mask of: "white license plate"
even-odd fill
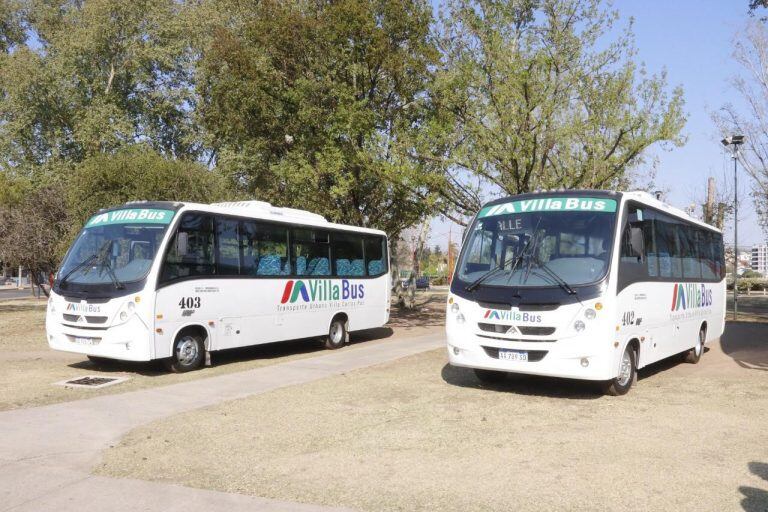
[[[96,343],[96,339],[92,338],[84,337],[74,337],[74,342],[78,344],[89,345],[95,345]]]
[[[514,350],[500,349],[499,352],[499,359],[509,361],[528,361],[528,353],[525,351],[518,351]]]

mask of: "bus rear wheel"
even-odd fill
[[[704,345],[706,337],[706,328],[702,327],[699,332],[697,343],[692,349],[685,353],[684,360],[688,363],[695,364],[699,362],[704,351]]]
[[[604,392],[609,395],[614,396],[620,396],[628,393],[636,379],[637,373],[636,353],[631,344],[627,344],[619,363],[619,370],[616,377],[604,383]]]
[[[329,327],[329,333],[325,340],[324,344],[327,349],[338,349],[344,346],[347,337],[346,323],[344,317],[335,317],[332,321]]]
[[[197,334],[187,333],[183,333],[177,337],[173,347],[172,356],[164,361],[166,369],[174,373],[182,373],[194,370],[198,368],[202,365],[205,358],[205,349],[203,341]]]

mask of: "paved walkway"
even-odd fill
[[[292,385],[301,384],[437,348],[443,345],[442,334],[432,334],[326,353],[321,356],[293,361],[257,369],[155,388],[29,409],[0,412],[0,511],[35,511],[80,512],[84,510],[141,511],[293,511],[319,512],[339,509],[283,502],[240,495],[194,489],[176,485],[94,476],[90,471],[101,459],[101,451],[118,442],[129,431],[146,423],[183,412]]]

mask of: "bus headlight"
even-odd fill
[[[583,331],[585,328],[585,324],[584,322],[580,320],[576,320],[573,326],[576,331],[579,332]]]
[[[120,320],[120,321],[124,322],[127,321],[128,317],[128,313],[126,311],[122,311],[119,316]]]
[[[135,305],[132,301],[128,303],[127,306],[128,313],[133,313],[135,309]]]
[[[466,323],[465,322],[465,318],[463,314],[459,313],[460,314],[456,315],[456,322],[460,324]]]
[[[593,308],[589,308],[585,310],[584,314],[585,318],[589,320],[593,320],[596,316],[596,312]]]
[[[458,313],[460,308],[459,307],[458,303],[456,303],[454,302],[451,306],[450,308],[452,313],[456,314]]]

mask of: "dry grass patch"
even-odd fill
[[[197,487],[303,502],[346,506],[366,511],[613,510],[736,510],[741,504],[768,507],[768,441],[768,372],[742,367],[716,345],[697,366],[667,362],[642,372],[639,384],[626,398],[602,397],[592,384],[521,376],[497,388],[483,389],[470,371],[448,367],[442,349],[384,365],[176,416],[133,431],[117,448],[108,451],[99,474],[172,482]],[[768,354],[766,343],[736,352],[751,359]]]

